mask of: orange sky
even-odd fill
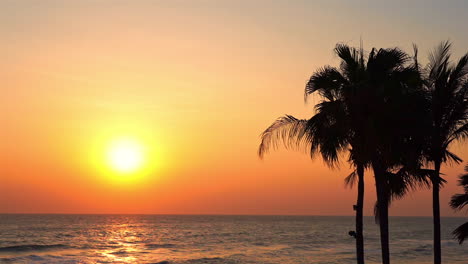
[[[457,59],[468,45],[468,36],[462,32],[468,20],[464,13],[466,3],[454,1],[443,5],[416,1],[399,5],[361,1],[359,5],[351,5],[344,1],[259,1],[254,4],[244,1],[232,3],[213,1],[188,2],[174,1],[42,1],[3,1],[0,10],[0,75],[2,95],[0,99],[0,213],[83,213],[292,214],[351,215],[356,191],[344,188],[343,179],[349,172],[349,166],[343,162],[340,170],[331,171],[318,159],[312,161],[302,153],[280,151],[270,154],[261,162],[256,155],[260,133],[279,116],[287,113],[300,117],[311,117],[313,104],[303,104],[303,91],[306,80],[314,70],[326,64],[336,65],[338,61],[331,51],[338,41],[357,46],[361,36],[367,48],[399,46],[408,50],[413,42],[419,44],[422,55],[440,41],[448,38],[454,42]],[[151,169],[123,184],[118,181],[118,176],[96,164],[107,143],[121,136],[135,138],[151,150]],[[431,215],[430,192],[424,190],[395,203],[391,210],[391,215]],[[461,165],[442,169],[450,183],[442,192],[442,215],[454,215],[447,205],[450,195],[461,191],[453,179],[463,171]],[[371,215],[375,196],[372,176],[367,177],[366,214]],[[466,146],[457,146],[454,151],[467,161],[468,153]],[[446,21],[460,21],[449,26]]]

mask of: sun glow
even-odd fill
[[[136,171],[142,167],[144,161],[144,157],[143,148],[138,142],[131,140],[122,140],[115,142],[113,142],[108,151],[107,157],[110,167],[114,170],[118,172],[125,173],[131,173]]]
[[[123,120],[115,124],[108,124],[98,129],[90,136],[88,148],[83,148],[86,152],[82,155],[86,157],[86,164],[82,165],[89,168],[90,170],[88,175],[101,184],[115,188],[138,188],[146,184],[161,180],[165,170],[169,163],[163,138],[157,130],[153,129],[149,129],[143,124],[136,122],[131,123],[127,120]]]

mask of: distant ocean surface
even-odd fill
[[[214,263],[219,264],[244,263],[250,264],[273,263],[308,263],[335,264],[355,263],[355,240],[347,234],[349,230],[354,230],[354,217],[302,216],[181,216],[159,215],[16,215],[0,214],[0,263],[143,263],[182,264]],[[432,262],[431,217],[391,217],[390,221],[391,243],[391,255],[393,263],[402,263],[423,264]],[[457,226],[467,220],[462,218],[442,218],[443,242],[443,262],[449,264],[468,263],[468,244],[460,246],[451,237],[450,232]],[[372,217],[365,217],[366,264],[380,263],[380,253],[378,229]]]

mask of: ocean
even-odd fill
[[[303,263],[338,264],[355,263],[355,241],[347,232],[354,229],[354,217],[316,216],[224,216],[146,215],[24,215],[2,214],[0,218],[0,263],[136,263],[189,264],[210,263],[214,264],[251,263]],[[432,263],[431,217],[390,217],[391,255],[392,263],[404,263],[419,264]],[[442,232],[443,262],[449,264],[468,263],[468,243],[461,246],[452,238],[450,232],[459,225],[467,220],[463,218],[442,218]],[[375,223],[373,217],[365,217],[365,226],[366,264],[380,263],[380,253],[378,227]]]

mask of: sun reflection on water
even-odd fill
[[[102,241],[105,246],[101,249],[96,251],[96,255],[102,256],[106,262],[113,263],[137,263],[141,261],[140,257],[142,253],[149,253],[145,247],[145,240],[141,228],[130,224],[110,224],[105,231],[100,234]]]

